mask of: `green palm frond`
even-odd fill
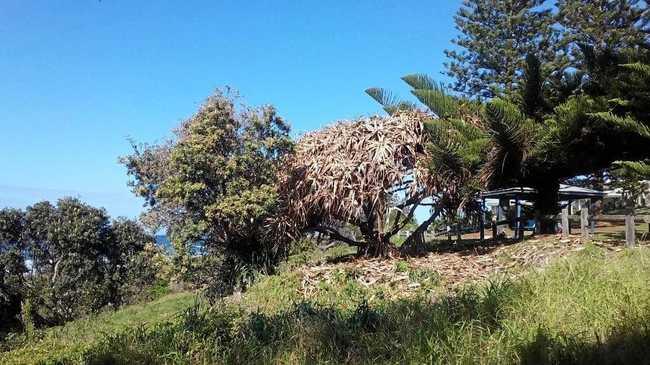
[[[437,119],[431,121],[426,124],[426,128],[429,134],[430,142],[427,147],[430,154],[430,162],[429,166],[433,173],[439,176],[450,177],[464,174],[466,171],[466,166],[465,161],[462,155],[460,146],[463,142],[461,136],[443,120]]]
[[[501,99],[495,99],[485,105],[485,117],[491,130],[498,133],[498,132],[506,130],[518,131],[525,126],[526,117],[522,113],[514,104]]]
[[[389,91],[385,89],[373,87],[365,90],[366,94],[367,94],[380,104],[387,113],[393,115],[396,111],[403,110],[411,110],[415,109],[415,105],[410,102],[401,100],[401,99]]]
[[[620,66],[624,68],[636,74],[644,78],[650,78],[650,65],[639,62],[635,62],[637,63],[624,64]]]
[[[415,89],[411,91],[413,95],[417,97],[420,102],[425,105],[440,118],[449,118],[457,115],[460,106],[458,101],[455,97],[448,95],[442,87],[435,87],[430,89]]]
[[[424,74],[410,74],[402,77],[401,79],[408,84],[411,88],[416,90],[419,89],[429,90],[430,89],[435,89],[439,87],[438,83],[429,76]]]
[[[452,118],[446,120],[447,122],[467,139],[472,140],[483,138],[487,136],[484,130],[481,129],[474,125],[469,123],[462,119]]]
[[[616,126],[625,131],[638,134],[639,135],[646,138],[650,138],[650,127],[644,124],[639,122],[633,118],[628,116],[624,117],[618,116],[610,112],[601,112],[599,113],[595,113],[589,114],[593,117],[603,122]]]
[[[433,157],[431,166],[436,170],[438,175],[444,175],[465,176],[478,168],[483,159],[489,139],[487,135],[474,126],[462,120],[456,119],[433,119],[425,124],[429,136],[431,153]]]
[[[484,113],[489,129],[489,133],[492,139],[492,149],[482,172],[482,180],[490,185],[498,185],[508,180],[511,176],[519,171],[522,163],[526,158],[535,132],[527,119],[515,105],[500,99],[496,99],[486,104]]]
[[[638,161],[616,161],[613,165],[618,171],[622,170],[628,173],[628,174],[637,176],[640,179],[650,179],[650,163],[646,162]]]

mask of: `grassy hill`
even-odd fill
[[[279,275],[263,277],[244,295],[230,297],[212,307],[202,304],[191,294],[173,294],[146,305],[134,306],[45,331],[41,338],[27,341],[0,356],[0,364],[58,363],[127,364],[250,363],[362,363],[366,364],[473,363],[497,364],[520,363],[606,363],[650,363],[650,247],[627,250],[595,243],[587,245],[547,238],[508,246],[487,248],[480,251],[450,247],[415,258],[383,261],[313,258],[294,259]]]

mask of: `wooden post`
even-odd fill
[[[588,204],[584,204],[584,200],[581,204],[581,237],[583,241],[589,241],[588,223],[588,219],[589,211]]]
[[[481,202],[481,220],[479,223],[481,226],[481,242],[485,241],[485,198],[483,198],[483,200]]]
[[[500,205],[497,210],[497,214],[498,220],[507,218],[503,208]],[[504,233],[505,228],[503,226],[497,225],[497,235],[502,235],[500,234]]]
[[[633,213],[628,212],[625,217],[625,230],[626,246],[629,247],[634,247],[635,245],[635,221]]]
[[[492,239],[496,241],[498,234],[497,230],[498,214],[499,210],[498,206],[496,207],[492,206]]]
[[[562,237],[568,237],[570,233],[569,216],[569,208],[570,202],[569,205],[568,205],[562,209],[561,217],[562,233]]]
[[[515,224],[516,229],[515,233],[515,237],[518,241],[523,239],[523,235],[521,217],[521,206],[518,199],[515,201],[516,207],[516,226]]]

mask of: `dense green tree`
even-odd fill
[[[161,249],[155,247],[155,238],[143,229],[142,225],[135,221],[123,218],[119,218],[111,223],[112,240],[114,244],[109,245],[108,257],[111,261],[109,267],[110,283],[114,304],[119,305],[126,301],[140,299],[143,290],[152,285],[157,279],[158,269],[153,258]]]
[[[599,51],[608,49],[618,53],[628,48],[648,47],[648,24],[649,16],[646,2],[639,0],[558,0],[555,6],[557,10],[556,21],[562,28],[562,39],[561,43],[568,46],[570,54],[576,60],[582,59],[583,54],[577,45],[587,45]]]
[[[17,316],[20,312],[25,286],[23,277],[27,269],[22,258],[23,243],[21,238],[25,222],[24,213],[16,209],[2,209],[0,212],[0,332],[8,329],[17,325]]]
[[[179,255],[179,264],[184,271],[192,265],[190,257],[198,245],[208,256],[217,257],[220,277],[210,281],[218,292],[232,290],[236,285],[236,275],[232,274],[233,268],[245,266],[269,270],[286,249],[286,243],[270,234],[268,221],[281,208],[278,192],[278,171],[292,148],[288,126],[272,107],[250,108],[238,108],[234,97],[228,93],[218,92],[206,100],[196,114],[181,124],[172,141],[157,145],[136,147],[134,154],[121,158],[133,178],[132,185],[135,193],[147,199],[148,210],[145,220],[168,228]]]
[[[520,82],[524,69],[526,56],[534,54],[539,62],[539,66],[548,82],[556,84],[554,88],[559,94],[557,103],[563,102],[563,87],[565,93],[573,91],[581,84],[583,74],[590,65],[588,48],[600,54],[607,51],[617,54],[640,48],[648,48],[648,19],[647,2],[638,0],[561,0],[551,3],[540,0],[465,0],[455,18],[456,26],[460,33],[453,41],[457,48],[445,51],[448,58],[446,74],[452,78],[454,91],[470,97],[489,98],[511,94]]]
[[[449,60],[446,64],[446,74],[453,79],[452,87],[454,91],[470,97],[491,98],[514,89],[522,69],[526,55],[534,52],[541,58],[543,63],[554,61],[556,55],[557,31],[552,25],[553,17],[550,9],[541,9],[544,0],[465,0],[455,17],[456,28],[461,33],[452,42],[458,47],[444,51]]]
[[[650,120],[648,116],[649,69],[646,65],[648,55],[643,51],[630,55],[617,53],[611,50],[595,51],[584,59],[590,62],[611,65],[604,68],[590,66],[586,67],[586,83],[579,95],[571,96],[565,102],[554,107],[553,111],[542,119],[535,121],[507,102],[496,100],[487,105],[497,106],[492,114],[491,130],[493,134],[492,150],[488,156],[485,170],[488,187],[495,187],[513,184],[532,186],[538,189],[539,195],[535,201],[540,219],[557,211],[557,192],[560,182],[574,176],[591,174],[607,168],[616,160],[642,161],[650,157]],[[552,224],[542,224],[543,229],[552,229]]]
[[[117,306],[153,284],[154,278],[150,257],[144,254],[145,244],[153,242],[153,237],[145,232],[142,226],[133,221],[122,219],[112,222],[104,210],[92,207],[74,198],[63,198],[54,205],[46,201],[37,203],[23,211],[15,209],[0,210],[0,304],[3,323],[16,322],[22,304],[29,300],[30,316],[39,325],[48,325],[61,323],[107,306]]]
[[[111,302],[112,297],[110,284],[111,240],[110,220],[104,210],[91,207],[75,199],[62,199],[54,206],[46,202],[27,208],[27,230],[25,236],[29,243],[27,248],[33,258],[32,269],[36,274],[31,277],[31,291],[32,303],[37,311],[38,317],[49,323],[59,323],[75,318],[84,313],[97,310]]]

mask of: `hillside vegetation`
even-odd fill
[[[298,363],[535,363],[648,363],[650,356],[650,289],[650,250],[647,246],[629,250],[620,250],[595,244],[578,245],[565,244],[551,239],[502,247],[480,256],[491,255],[504,266],[524,256],[522,249],[551,253],[564,245],[572,247],[546,265],[544,260],[533,260],[524,270],[495,272],[486,279],[476,277],[457,285],[450,285],[450,276],[433,265],[424,269],[416,260],[387,260],[392,276],[405,277],[406,283],[382,279],[368,285],[362,269],[364,260],[318,259],[305,255],[286,265],[278,275],[262,277],[244,294],[231,296],[211,307],[189,294],[173,294],[143,306],[133,306],[48,330],[35,339],[14,345],[14,349],[0,356],[2,364],[55,363],[123,364],[263,363],[293,364]],[[314,267],[325,272],[320,280],[312,280]],[[429,257],[442,258],[445,253],[431,253]],[[470,251],[460,252],[472,260]],[[297,265],[302,260],[309,262],[304,266]]]

